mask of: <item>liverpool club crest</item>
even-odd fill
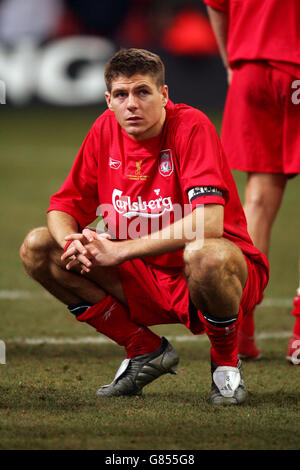
[[[174,167],[172,155],[172,152],[169,148],[168,150],[164,150],[160,152],[159,161],[158,166],[159,172],[162,176],[166,177],[171,175],[173,171]]]

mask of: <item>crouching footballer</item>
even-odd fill
[[[164,66],[159,56],[143,49],[121,49],[107,62],[105,72],[107,110],[96,120],[85,139],[70,171],[60,189],[51,197],[48,212],[47,227],[34,228],[26,237],[20,249],[20,255],[27,273],[66,306],[78,321],[88,323],[100,333],[124,347],[126,356],[111,383],[100,387],[97,397],[140,396],[144,387],[164,374],[177,372],[179,355],[167,339],[156,334],[151,329],[152,325],[181,323],[195,335],[206,334],[210,341],[212,384],[209,401],[213,405],[238,405],[246,400],[246,388],[237,349],[237,334],[241,319],[261,301],[268,280],[269,270],[266,256],[255,248],[247,232],[245,218],[235,185],[214,126],[202,112],[184,104],[175,104],[169,99],[164,77]],[[100,214],[106,230],[101,232],[87,228]]]

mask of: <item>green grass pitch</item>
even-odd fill
[[[45,224],[45,214],[50,196],[62,183],[85,135],[98,114],[97,109],[71,110],[44,109],[14,110],[2,106],[0,118],[1,151],[0,168],[1,239],[0,262],[0,339],[6,343],[6,364],[0,364],[0,449],[167,449],[179,450],[186,449],[299,449],[299,408],[300,368],[288,365],[285,359],[285,349],[294,321],[289,313],[298,283],[297,261],[299,253],[300,218],[299,213],[299,179],[295,178],[289,182],[281,209],[273,230],[270,258],[272,278],[266,291],[266,302],[256,312],[257,341],[263,352],[263,358],[258,363],[244,363],[245,377],[250,397],[245,405],[237,408],[212,408],[208,403],[210,384],[209,343],[203,336],[195,341],[172,341],[180,355],[178,376],[166,376],[146,387],[143,398],[96,399],[95,392],[99,386],[111,381],[123,357],[122,349],[111,343],[66,343],[66,339],[96,338],[97,334],[88,326],[77,323],[63,305],[50,296],[45,295],[44,290],[25,275],[19,259],[18,251],[24,236],[31,228]],[[168,337],[193,336],[181,325],[155,327],[155,330]],[[242,200],[246,176],[234,173]],[[220,118],[219,113],[211,113],[211,117],[219,130]],[[62,343],[42,342],[43,338],[54,338]]]

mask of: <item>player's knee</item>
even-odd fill
[[[202,248],[198,249],[197,244],[191,244],[186,247],[184,254],[185,268],[185,272],[190,295],[194,303],[198,308],[207,310],[217,316],[229,316],[234,312],[238,311],[243,290],[247,277],[247,264],[241,250],[234,244],[222,238],[222,239],[212,239],[205,241]]]
[[[37,251],[42,251],[46,249],[51,239],[51,236],[47,227],[40,227],[32,229],[25,238],[24,242],[25,248],[26,250]]]
[[[35,271],[39,270],[46,260],[48,256],[48,249],[51,237],[47,228],[45,227],[40,227],[32,230],[28,233],[23,242],[20,248],[20,258],[26,269],[31,275]]]
[[[260,191],[251,192],[250,194],[247,194],[245,202],[245,206],[247,206],[252,209],[256,211],[264,211],[266,207],[268,207],[269,203],[269,199],[267,194],[266,194],[264,190],[260,190]]]
[[[184,252],[185,272],[188,277],[191,275],[194,280],[203,281],[216,277],[223,270],[225,265],[228,261],[227,251],[221,249],[213,240],[209,240],[204,243],[197,241],[191,243],[185,248]]]
[[[209,283],[235,275],[243,286],[247,278],[247,265],[243,254],[237,246],[224,238],[220,239],[210,239],[201,244],[197,241],[192,243],[187,246],[184,252],[185,270],[187,277],[191,275],[193,279],[202,283]]]
[[[281,198],[278,194],[274,194],[271,190],[268,190],[268,186],[267,188],[262,187],[252,191],[246,192],[246,196],[245,201],[244,208],[246,215],[252,219],[256,219],[263,220],[265,224],[267,222],[271,223],[273,221],[276,214],[280,206]]]
[[[25,259],[26,255],[26,250],[25,243],[23,242],[20,248],[19,252],[20,258],[22,261],[22,263]]]

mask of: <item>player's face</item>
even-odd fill
[[[136,140],[144,140],[156,136],[161,132],[165,119],[166,114],[165,109],[168,99],[168,89],[166,85],[162,86],[158,88],[154,78],[150,75],[135,74],[129,78],[121,75],[112,82],[111,92],[105,94],[108,107],[114,112],[117,120],[121,126],[127,133],[130,136]]]

